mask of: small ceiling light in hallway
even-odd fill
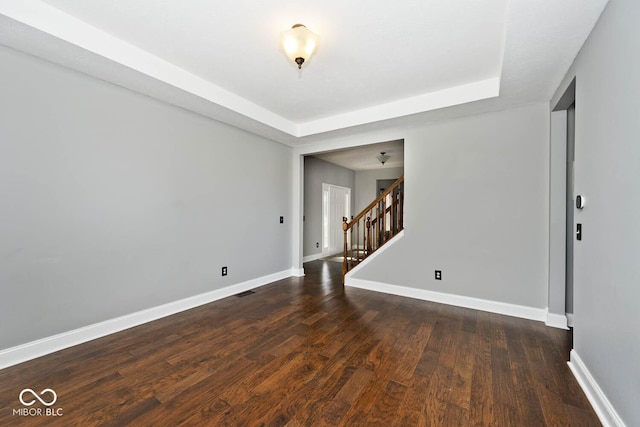
[[[384,165],[386,161],[391,157],[387,155],[386,156],[386,152],[381,152],[379,157],[378,155],[377,158],[381,163],[383,165]]]
[[[299,69],[301,69],[303,63],[309,60],[315,49],[318,43],[319,36],[309,30],[303,24],[295,24],[291,29],[281,33],[280,38],[280,42],[283,49],[287,56],[297,64]]]

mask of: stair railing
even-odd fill
[[[403,229],[404,181],[404,176],[401,176],[372,202],[349,222],[347,217],[343,217],[344,244],[343,275],[343,280],[346,273],[373,253]]]

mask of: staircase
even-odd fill
[[[347,218],[343,216],[344,244],[343,281],[346,273],[373,253],[402,230],[403,226],[404,180],[404,176],[401,176],[369,205],[349,222]]]

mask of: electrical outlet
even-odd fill
[[[227,276],[228,272],[227,266],[223,266],[221,270],[222,274],[222,276]]]
[[[442,274],[441,270],[435,270],[435,280],[441,280],[442,278]]]
[[[282,216],[280,216],[280,224],[283,224],[284,222],[284,217]]]
[[[316,248],[319,248],[319,242],[316,242]]]

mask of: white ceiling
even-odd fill
[[[398,140],[346,149],[314,154],[313,156],[322,160],[356,171],[400,167],[404,167],[404,141]],[[385,152],[390,158],[382,165],[377,158],[381,152]]]
[[[504,108],[513,105],[549,100],[608,0],[406,0],[402,2],[325,0],[321,2],[282,0],[260,1],[162,0],[3,0],[0,4],[0,43],[36,55],[286,144],[297,145],[331,137],[398,124],[404,125]],[[321,36],[318,51],[299,73],[277,46],[279,33],[299,21]]]

